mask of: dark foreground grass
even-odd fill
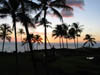
[[[41,51],[35,51],[34,53],[35,59],[34,59],[36,64],[36,68],[33,68],[32,64],[32,60],[30,52],[18,53],[18,74],[21,75],[34,75],[34,72],[32,71],[36,71],[36,75],[100,75],[100,50],[98,49],[87,49],[89,48],[85,49],[81,48],[82,49],[56,49],[55,51],[53,50],[48,50],[47,64],[46,66],[44,52],[40,50]],[[15,53],[0,53],[0,75],[15,75],[16,73],[16,58]],[[91,59],[86,59],[86,57],[94,57],[94,59],[90,60]]]

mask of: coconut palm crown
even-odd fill
[[[11,27],[7,24],[2,24],[0,27],[0,37],[3,41],[2,50],[3,53],[4,49],[5,40],[8,40],[10,43],[11,39],[11,36],[10,35],[12,34]]]
[[[95,38],[91,37],[93,36],[89,34],[86,34],[84,39],[82,40],[86,40],[84,44],[83,43],[83,47],[88,44],[88,47],[93,47],[96,43]]]

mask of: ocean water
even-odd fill
[[[7,42],[5,43],[5,48],[4,49],[5,52],[12,52],[15,51],[15,43],[14,42],[11,42],[9,43],[9,42]],[[25,44],[24,46],[22,46],[22,43],[18,42],[18,50],[19,52],[29,51],[29,47],[28,44]],[[54,46],[55,48],[60,48],[60,46],[59,43],[51,43],[50,45],[49,44],[47,44],[47,47],[49,49]],[[40,44],[40,45],[38,45],[38,50],[40,50],[40,49],[44,49],[44,44]],[[68,47],[72,49],[75,48],[73,43],[69,43]],[[35,47],[32,49],[37,50],[37,44],[33,44],[33,47]],[[98,43],[94,46],[96,48],[100,47],[100,43]],[[0,51],[2,51],[2,42],[0,42]],[[79,43],[79,47],[82,47],[83,43]],[[66,43],[64,45],[66,49]],[[50,45],[51,45],[51,46]]]

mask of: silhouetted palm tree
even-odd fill
[[[4,46],[6,38],[10,43],[11,39],[11,36],[10,36],[12,33],[10,26],[9,26],[6,24],[2,24],[0,27],[0,37],[3,41],[2,49],[2,53],[4,50]]]
[[[21,10],[23,11],[19,14],[21,18],[20,19],[23,24],[25,28],[28,42],[29,43],[30,51],[33,52],[32,49],[32,45],[29,31],[28,27],[31,26],[35,27],[32,21],[32,19],[27,12],[28,12],[27,9],[28,11],[27,7],[31,6],[29,4],[32,2],[29,0],[20,0],[21,6]],[[29,9],[30,9],[30,8],[29,7]]]
[[[61,47],[61,38],[62,40],[62,44],[63,42],[63,37],[66,33],[65,29],[64,31],[62,25],[56,25],[55,29],[52,31],[52,36],[56,38],[55,39],[59,37],[60,49]],[[64,48],[64,45],[63,46]]]
[[[63,29],[63,33],[64,31],[63,35],[66,40],[66,46],[68,49],[68,40],[69,36],[68,32],[69,28],[70,25],[68,25],[64,23],[62,25]]]
[[[26,33],[24,31],[22,28],[18,30],[20,31],[18,32],[21,36],[21,43],[23,38],[22,35]]]
[[[45,37],[44,35],[45,39],[45,44],[44,45],[46,51],[47,48],[47,44],[46,40],[47,36],[46,37],[47,32],[46,27],[46,18],[49,7],[51,11],[52,10],[54,14],[58,16],[62,22],[63,20],[63,19],[60,13],[59,14],[59,10],[58,12],[55,8],[59,8],[72,9],[71,7],[65,4],[66,3],[65,0],[38,0],[39,4],[37,5],[41,8],[39,9],[40,11],[35,17],[36,19],[34,20],[38,20],[38,19],[40,16],[43,10],[44,14],[43,16],[45,17],[43,17],[44,25],[45,29],[44,30],[45,34],[44,32]]]
[[[84,28],[80,28],[84,25],[79,25],[79,23],[73,23],[72,25],[75,29],[76,34],[77,38],[77,49],[78,47],[78,37],[82,36],[81,35],[82,29]]]
[[[1,3],[2,6],[0,8],[0,13],[2,14],[6,14],[4,15],[10,14],[12,18],[13,22],[13,24],[15,35],[15,47],[16,53],[18,51],[17,46],[17,42],[16,29],[16,14],[19,4],[20,3],[16,0],[10,0],[6,1],[8,0],[3,0]]]
[[[2,4],[0,8],[0,13],[3,14],[7,14],[11,15],[12,19],[13,25],[15,36],[15,43],[16,57],[16,75],[18,75],[18,58],[17,54],[18,50],[17,45],[17,39],[16,26],[16,13],[19,7],[19,3],[18,0],[10,0],[6,1],[8,0],[4,0],[0,3]]]
[[[19,21],[20,20],[23,24],[25,26],[26,32],[28,39],[29,44],[31,52],[32,54],[32,45],[30,39],[28,28],[29,25],[33,26],[32,25],[34,26],[32,22],[28,16],[28,14],[24,13],[30,9],[31,8],[27,8],[31,5],[29,5],[31,3],[27,2],[31,0],[3,0],[3,2],[0,2],[2,5],[0,5],[0,13],[5,14],[10,14],[13,20],[13,24],[15,35],[15,41],[16,55],[16,64],[18,62],[17,53],[18,49],[17,48],[17,38],[16,34],[17,36],[16,31],[16,20]],[[24,5],[25,2],[25,7]],[[18,72],[15,73],[17,74]],[[28,5],[26,5],[27,3]],[[18,70],[17,68],[16,72],[17,70]],[[20,17],[17,17],[18,16]],[[33,59],[33,56],[32,57]]]
[[[46,21],[46,28],[52,28],[51,23],[52,22],[47,21],[47,18]],[[37,26],[39,26],[43,25],[44,27],[44,19],[42,18],[39,22]],[[47,40],[50,47],[51,48],[52,47],[46,34],[46,40]]]
[[[31,34],[29,34],[32,44],[34,44],[36,42],[35,37],[35,35]],[[28,49],[28,41],[27,37],[25,39],[24,37],[22,41],[22,45],[23,47],[26,43],[27,45],[27,51]]]
[[[75,40],[76,36],[76,32],[74,28],[70,28],[68,34],[69,32],[69,38],[74,40],[74,45],[76,49],[76,44]]]
[[[37,44],[37,51],[38,49],[38,45],[43,44],[42,40],[43,40],[41,36],[39,35],[34,35],[35,44],[36,42]]]
[[[93,46],[95,45],[93,44],[96,44],[95,38],[91,37],[93,36],[89,34],[86,34],[84,39],[82,40],[86,40],[84,44],[83,43],[83,48],[87,43],[88,45],[89,48]]]

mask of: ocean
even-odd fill
[[[9,42],[7,42],[5,43],[4,52],[12,52],[15,51],[15,43],[14,42],[11,42],[9,43]],[[22,43],[18,42],[18,52],[24,52],[24,51],[29,51],[29,47],[28,47],[28,44],[26,44],[26,45],[22,46]],[[55,48],[60,48],[60,46],[59,43],[52,43],[49,45],[49,44],[47,44],[47,47],[49,49],[54,46]],[[74,49],[75,48],[73,43],[69,43],[68,47],[72,49]],[[40,45],[38,45],[38,50],[40,50],[40,49],[44,49],[44,44],[40,44]],[[100,43],[98,43],[94,46],[96,48],[100,47]],[[37,44],[34,44],[33,47],[35,47],[32,49],[37,50]],[[2,51],[2,42],[0,42],[0,51]],[[82,47],[83,43],[79,43],[79,47]],[[66,43],[64,45],[66,49]],[[51,45],[51,46],[50,45]]]

